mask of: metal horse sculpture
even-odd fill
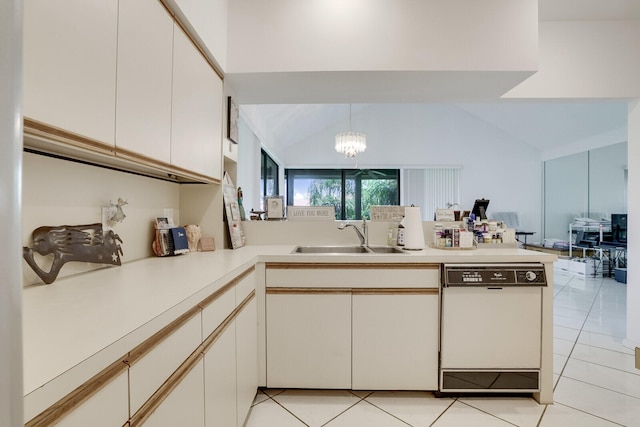
[[[65,263],[72,261],[121,265],[120,257],[123,253],[121,247],[117,242],[123,243],[119,236],[110,230],[104,235],[101,223],[72,226],[65,225],[61,226],[45,226],[35,229],[32,234],[33,240],[33,248],[23,247],[23,257],[36,274],[47,284],[52,283]],[[53,254],[53,261],[49,272],[45,271],[35,262],[33,251],[44,256]]]

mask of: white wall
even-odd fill
[[[640,37],[640,21],[583,21],[563,21],[541,22],[539,27],[540,47],[538,72],[506,94],[505,98],[559,99],[564,98],[627,98],[640,96],[640,58],[637,48]]]
[[[229,2],[228,71],[234,73],[303,71],[421,70],[452,71],[536,70],[537,65],[537,0],[486,0],[479,2],[464,0],[397,0],[393,1],[383,0],[245,0]]]
[[[123,263],[146,257],[153,256],[151,246],[154,236],[152,222],[155,217],[164,215],[164,208],[173,208],[175,225],[185,225],[180,223],[179,184],[154,179],[30,153],[25,153],[23,157],[24,166],[23,181],[23,207],[21,241],[23,246],[32,246],[32,231],[41,226],[78,225],[101,222],[101,207],[117,201],[120,197],[129,202],[123,208],[126,215],[125,220],[114,227],[114,232],[121,237],[123,253],[121,258]],[[84,271],[105,267],[104,265],[71,262],[64,265],[58,278]],[[41,282],[33,270],[21,259],[22,276],[25,285]],[[46,266],[46,259],[40,259],[41,265]]]
[[[259,189],[261,170],[261,142],[247,123],[241,116],[239,127],[239,134],[240,142],[238,146],[238,156],[241,160],[238,164],[236,186],[243,188],[243,205],[248,218],[251,209],[260,210],[260,187]]]
[[[634,219],[640,218],[640,197],[637,197],[637,191],[630,191],[628,216],[630,220],[628,224],[628,260],[627,281],[627,341],[624,343],[630,347],[640,347],[640,271],[638,267],[640,263],[640,226],[634,223]],[[629,132],[628,155],[629,159],[640,159],[640,100],[635,100],[629,104],[629,114],[628,118]],[[635,189],[640,187],[640,165],[636,162],[629,163],[629,173],[628,177],[629,189]]]
[[[531,241],[540,236],[541,215],[541,161],[540,152],[510,137],[498,129],[453,105],[435,104],[375,104],[353,113],[352,130],[367,130],[367,150],[358,158],[358,166],[364,168],[393,168],[427,166],[448,166],[461,165],[461,198],[462,208],[471,209],[474,199],[483,197],[490,199],[490,211],[519,211],[521,228],[538,233]],[[333,143],[336,133],[346,130],[349,125],[347,116],[342,123],[337,123],[290,147],[280,154],[287,168],[349,168],[354,166],[354,162],[335,152]]]
[[[0,221],[3,233],[3,243],[0,249],[0,270],[2,277],[0,281],[0,426],[15,427],[23,425],[22,298],[22,280],[21,217],[22,129],[22,89],[23,85],[22,70],[23,66],[22,53],[22,2],[18,0],[0,1],[0,103]]]

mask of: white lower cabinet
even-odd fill
[[[266,387],[389,390],[438,390],[439,310],[439,265],[433,264],[397,265],[372,265],[284,264],[266,264],[266,297],[265,312],[266,334]]]
[[[236,341],[236,354],[237,365],[236,369],[237,375],[237,426],[243,426],[246,417],[255,398],[258,386],[257,331],[257,304],[255,296],[242,310],[238,315],[235,321]],[[225,424],[228,426],[234,425],[232,424]]]
[[[438,383],[438,296],[437,291],[433,294],[395,294],[361,295],[353,293],[353,360],[352,389],[381,390],[436,390]]]
[[[205,423],[204,403],[204,363],[201,359],[195,366],[166,398],[160,405],[149,417],[144,424],[145,427],[174,427],[179,426],[200,427],[204,427]]]
[[[107,384],[99,391],[76,409],[63,418],[56,425],[62,427],[93,426],[98,427],[110,427],[123,425],[128,419],[128,378],[126,370],[120,374]]]
[[[273,293],[267,288],[266,304],[267,346],[267,387],[347,389],[351,388],[351,292],[306,293]]]
[[[206,427],[222,427],[235,426],[237,421],[236,398],[237,389],[236,370],[236,341],[235,322],[233,322],[219,337],[211,348],[205,353],[204,360],[205,423]]]
[[[198,313],[165,339],[138,361],[132,364],[129,370],[131,411],[132,416],[138,410],[176,369],[183,363],[202,341],[201,328],[201,315]]]

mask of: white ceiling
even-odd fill
[[[359,102],[353,106],[354,112],[367,108],[366,103],[395,102],[419,102],[423,98],[434,102],[452,103],[467,112],[491,124],[520,141],[544,152],[564,144],[570,144],[597,135],[604,134],[626,127],[627,100],[607,102],[567,102],[555,103],[548,101],[525,103],[521,101],[493,103],[469,103],[484,99],[495,99],[490,96],[472,96],[467,99],[459,94],[448,99],[443,94],[412,98],[412,94],[401,94],[401,98],[354,99],[349,95],[348,85],[344,90],[344,99],[325,100],[320,89],[316,94],[304,93],[299,104],[287,99],[284,104],[263,104],[242,106],[250,114],[253,124],[258,126],[262,136],[268,138],[272,149],[279,151],[299,142],[344,118],[347,110],[346,103]],[[570,20],[619,20],[640,19],[640,0],[539,0],[539,21]],[[373,78],[370,82],[364,81],[354,82],[358,93],[362,93],[363,85],[372,84],[371,93],[380,93],[380,87]],[[254,75],[247,80],[259,83]],[[271,99],[279,102],[275,92]],[[336,84],[335,79],[328,84]]]

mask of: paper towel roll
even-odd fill
[[[425,247],[423,224],[421,216],[420,207],[405,207],[405,216],[401,223],[405,228],[405,249],[414,250],[419,250]]]

